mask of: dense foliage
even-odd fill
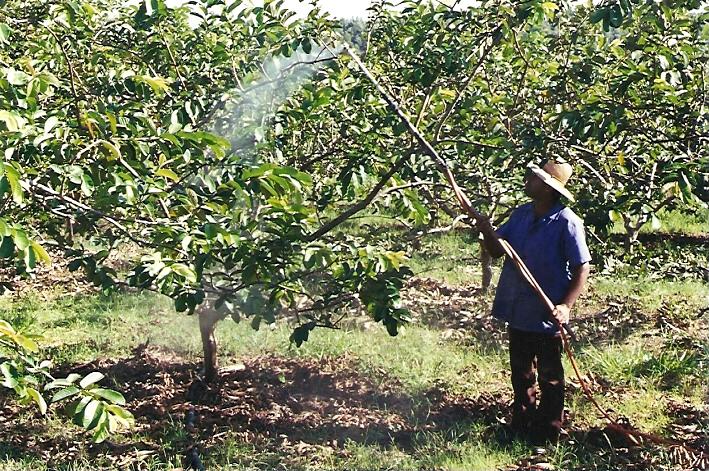
[[[218,0],[187,2],[183,8],[168,8],[162,0],[146,0],[135,6],[106,0],[84,2],[6,0],[0,13],[0,212],[0,258],[11,261],[20,272],[31,271],[38,262],[50,263],[47,246],[55,246],[105,290],[124,285],[156,290],[173,298],[178,311],[192,311],[207,301],[221,316],[250,317],[253,326],[272,321],[284,309],[298,321],[291,340],[300,345],[315,326],[335,326],[347,307],[361,305],[394,336],[407,315],[398,302],[399,290],[408,274],[406,255],[419,235],[459,215],[444,181],[375,90],[340,52],[342,29],[315,10],[303,19],[267,0],[262,8]],[[526,163],[550,156],[570,160],[577,168],[579,209],[600,236],[616,218],[623,221],[630,246],[644,222],[655,221],[659,208],[701,206],[707,195],[707,14],[696,2],[608,1],[591,8],[574,3],[493,1],[459,11],[440,4],[409,2],[396,10],[387,2],[375,2],[364,30],[356,23],[344,25],[369,65],[445,157],[476,204],[499,222],[520,199],[520,183]],[[396,219],[410,229],[406,232],[343,230],[343,222],[364,212]],[[128,243],[139,248],[128,273],[117,273],[106,261]]]

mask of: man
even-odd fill
[[[563,420],[564,398],[564,373],[561,359],[563,351],[558,324],[552,320],[552,314],[560,324],[568,323],[570,312],[582,291],[589,274],[590,255],[586,244],[582,220],[561,203],[562,196],[573,202],[573,196],[565,186],[573,170],[569,164],[549,161],[542,168],[530,166],[525,181],[525,193],[533,201],[516,209],[505,224],[499,228],[496,235],[508,241],[518,253],[555,307],[553,314],[522,277],[511,260],[505,260],[492,309],[493,316],[508,323],[511,376],[514,395],[511,430],[514,435],[526,437],[535,443],[558,440]],[[503,256],[504,252],[488,220],[478,226],[484,238],[485,247],[493,257]],[[535,369],[542,398],[537,400]]]

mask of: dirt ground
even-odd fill
[[[39,416],[30,416],[0,391],[0,443],[18,457],[31,456],[51,464],[65,464],[82,456],[100,457],[118,467],[133,467],[164,452],[155,437],[170,437],[172,448],[182,451],[185,467],[218,451],[226,436],[285,455],[318,457],[321,453],[346,457],[348,450],[343,446],[348,439],[361,443],[373,443],[406,451],[416,446],[417,434],[447,430],[473,423],[482,424],[490,441],[508,414],[511,396],[460,397],[436,386],[416,397],[405,396],[396,378],[361,373],[353,358],[302,359],[272,355],[249,358],[222,371],[218,383],[207,386],[197,377],[198,365],[153,347],[142,346],[123,359],[99,359],[84,365],[72,365],[66,369],[82,373],[98,370],[107,375],[108,382],[124,393],[136,420],[137,434],[131,438],[119,435],[99,445],[80,445],[89,442],[81,430],[72,427],[60,433],[47,433],[46,424]],[[501,331],[491,327],[492,319],[478,308],[484,299],[477,290],[450,286],[433,279],[417,278],[409,282],[404,296],[419,322],[444,330],[446,336],[459,342],[503,342]],[[599,310],[575,321],[579,336],[588,343],[607,335],[621,336],[631,328],[657,321],[622,300],[612,300]],[[568,423],[569,439],[605,451],[611,442],[625,465],[646,470],[648,454],[625,439],[607,430],[577,428],[572,420]],[[697,425],[703,412],[683,404],[672,404],[672,436],[694,448],[709,451],[709,437]],[[59,282],[67,289],[85,293],[94,289],[57,264],[30,280],[13,280],[16,292],[44,289]],[[596,393],[612,397],[616,391],[589,375],[586,379]],[[677,462],[692,464],[681,448],[673,448]],[[525,460],[513,469],[540,469],[531,461]],[[568,387],[573,391],[580,387],[572,381]]]
[[[74,369],[81,374],[99,369],[125,394],[129,407],[137,418],[137,434],[153,438],[173,434],[173,447],[184,450],[184,465],[218,451],[226,434],[259,448],[292,456],[318,456],[323,450],[345,458],[348,452],[344,447],[346,439],[411,451],[419,432],[443,431],[475,422],[485,426],[487,439],[492,440],[507,412],[510,398],[485,395],[470,397],[452,395],[439,388],[432,388],[416,398],[401,396],[395,379],[383,378],[375,382],[357,371],[353,362],[346,359],[307,360],[268,355],[252,358],[224,370],[216,384],[207,386],[196,376],[197,366],[151,347],[140,347],[130,358],[97,360]],[[76,443],[83,439],[79,428],[57,434],[45,434],[41,417],[28,418],[11,402],[0,398],[0,441],[21,456],[31,456],[54,465],[66,464],[82,455],[100,456],[117,467],[140,467],[140,461],[163,453],[158,439],[127,440],[118,436],[109,441],[80,450]],[[606,450],[610,440],[625,463],[637,459],[637,469],[645,469],[646,459],[623,437],[606,430],[575,428],[572,421],[569,425],[570,438]],[[696,427],[700,411],[676,403],[672,428],[675,436],[696,449],[707,448],[707,436]],[[539,469],[532,461],[522,461],[514,470]],[[692,463],[678,448],[676,461]],[[185,433],[174,435],[175,428]]]
[[[269,356],[256,357],[222,371],[218,383],[207,386],[196,375],[196,364],[183,362],[154,348],[139,348],[128,358],[119,360],[100,359],[73,370],[82,373],[100,370],[124,392],[131,410],[137,418],[138,431],[153,436],[162,434],[178,420],[188,433],[183,444],[187,456],[192,446],[206,456],[226,433],[232,431],[245,442],[277,443],[282,453],[289,449],[300,455],[325,447],[333,448],[336,453],[346,453],[343,446],[347,439],[409,449],[416,432],[442,430],[472,421],[495,425],[507,409],[506,401],[489,396],[470,398],[452,396],[439,389],[428,390],[423,398],[399,396],[396,380],[388,380],[383,387],[359,373],[347,359],[324,359],[320,361]],[[28,439],[28,433],[18,434],[13,425],[20,411],[6,401],[1,407],[3,419],[0,423],[0,440],[15,449],[51,463],[65,463],[77,457],[76,436],[63,434],[41,442]],[[117,466],[126,466],[133,460],[161,452],[157,447],[148,443],[108,443],[90,446],[90,454],[108,454]],[[423,401],[428,407],[416,410]]]

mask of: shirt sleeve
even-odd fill
[[[514,227],[517,217],[518,210],[514,210],[506,222],[497,229],[496,232],[498,236],[504,239],[509,240],[510,234],[514,231]]]
[[[568,219],[566,229],[564,232],[564,243],[565,255],[570,267],[575,267],[591,261],[591,256],[586,242],[585,233],[582,221],[578,218]]]

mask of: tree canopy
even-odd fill
[[[654,219],[659,208],[703,206],[707,198],[707,13],[697,1],[606,1],[592,8],[575,2],[495,1],[460,10],[436,3],[404,2],[403,9],[392,9],[389,1],[374,2],[366,25],[338,23],[314,10],[303,19],[272,1],[256,7],[237,1],[191,1],[172,9],[161,0],[146,0],[134,6],[112,1],[5,0],[0,15],[0,238],[0,256],[26,272],[50,260],[48,246],[58,249],[106,291],[123,285],[156,290],[174,299],[176,310],[192,312],[206,300],[236,319],[248,316],[255,328],[286,310],[298,320],[291,340],[300,345],[315,326],[335,326],[344,307],[361,305],[394,336],[407,316],[397,297],[407,275],[406,256],[418,234],[459,214],[444,180],[374,89],[341,52],[342,37],[356,37],[365,60],[446,159],[477,205],[499,222],[520,199],[520,183],[526,163],[551,156],[570,160],[579,175],[579,208],[600,236],[614,219],[622,219],[631,241],[641,225]],[[364,212],[394,218],[410,229],[408,235],[344,229],[343,222]],[[106,261],[128,244],[139,248],[127,273],[117,273]]]

